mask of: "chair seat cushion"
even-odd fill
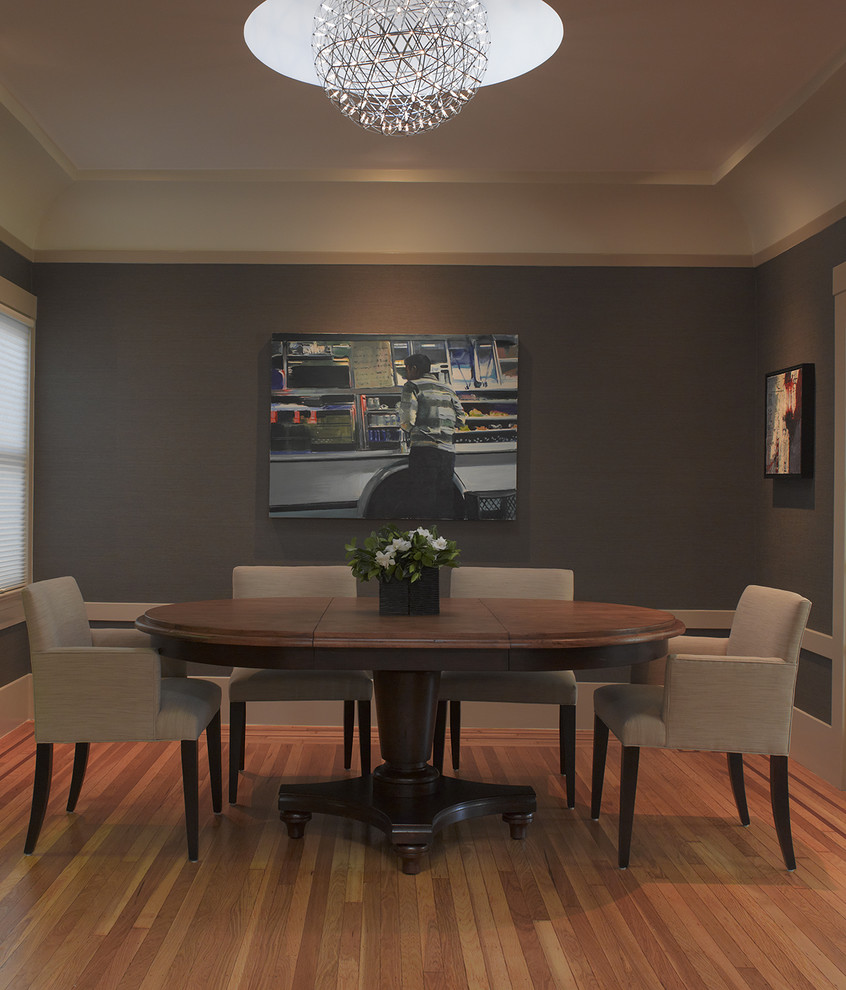
[[[541,703],[563,705],[575,705],[577,698],[577,682],[572,671],[489,672],[479,671],[449,671],[442,674],[439,694],[440,700],[471,701],[505,703]]]
[[[162,740],[197,740],[221,706],[221,691],[218,685],[206,680],[195,678],[170,677],[161,679],[161,703],[156,722],[156,738]]]
[[[620,683],[604,685],[594,691],[594,709],[596,714],[620,740],[624,746],[647,747],[664,747],[666,743],[666,728],[662,716],[664,688],[658,685]]]
[[[372,693],[372,681],[367,674],[359,670],[277,670],[242,668],[235,668],[230,678],[229,687],[230,702],[275,701],[370,700]]]

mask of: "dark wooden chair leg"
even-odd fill
[[[608,741],[609,737],[609,729],[599,717],[595,714],[594,725],[591,797],[591,820],[598,820],[600,815]]]
[[[361,775],[365,776],[369,774],[371,769],[371,702],[367,700],[359,700],[358,708],[359,749],[360,753]]]
[[[621,869],[627,868],[629,864],[639,760],[639,747],[623,747],[622,757],[618,857],[618,864]]]
[[[566,778],[567,807],[571,809],[575,807],[575,769],[576,709],[574,705],[560,705],[559,710],[559,743],[560,771]]]
[[[739,816],[742,825],[748,826],[750,822],[745,789],[743,757],[741,753],[727,753],[727,761],[732,791]]]
[[[196,862],[198,858],[198,830],[199,820],[198,797],[198,745],[196,740],[181,740],[181,757],[186,829],[188,848],[188,857],[191,862]]]
[[[241,718],[239,723],[240,727],[239,740],[239,755],[238,770],[243,771],[245,767],[246,733],[246,703],[243,703],[243,718]]]
[[[238,779],[239,771],[243,769],[244,759],[246,712],[246,702],[230,702],[229,757],[229,803],[233,804],[237,803]]]
[[[28,855],[34,852],[46,812],[51,784],[53,757],[53,743],[37,743],[36,748],[36,757],[31,814],[28,830],[25,842],[24,853]]]
[[[206,728],[206,735],[213,812],[220,815],[222,809],[222,776],[221,743],[221,719],[219,709]]]
[[[461,721],[461,702],[457,700],[450,700],[449,705],[450,739],[451,747],[451,754],[453,770],[458,771],[460,764],[460,743]]]
[[[789,801],[788,768],[788,756],[770,755],[770,781],[771,801],[775,826],[786,868],[790,871],[796,870],[796,863],[793,845],[790,820]]]
[[[75,749],[71,783],[66,809],[69,813],[74,811],[79,798],[86,771],[90,749],[90,743],[76,743]]]
[[[433,745],[432,764],[439,772],[443,772],[443,767],[445,744],[447,713],[447,708],[448,702],[444,700],[440,700],[437,705],[436,717],[433,740]]]
[[[348,770],[351,768],[353,741],[355,718],[355,702],[352,700],[344,700],[343,705],[343,739],[344,769]]]

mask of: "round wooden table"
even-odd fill
[[[395,846],[405,873],[417,873],[434,833],[445,825],[486,814],[501,813],[514,838],[523,838],[537,805],[534,790],[528,787],[473,782],[441,775],[430,763],[441,670],[514,671],[605,668],[650,661],[665,656],[667,640],[684,632],[684,625],[668,612],[618,604],[517,599],[443,599],[439,616],[379,616],[376,598],[261,598],[196,602],[153,607],[137,620],[136,627],[152,636],[153,645],[169,656],[208,664],[287,669],[372,669],[382,764],[371,773],[357,778],[279,787],[279,811],[291,837],[300,837],[313,812],[350,816],[380,828]]]

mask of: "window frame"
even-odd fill
[[[29,420],[26,483],[26,529],[24,571],[24,585],[32,580],[34,446],[35,337],[37,301],[35,296],[16,284],[0,276],[0,312],[28,328],[29,332]],[[21,599],[22,586],[0,592],[0,631],[24,620]]]

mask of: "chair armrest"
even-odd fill
[[[156,719],[160,706],[160,662],[158,654],[153,649],[119,648],[64,647],[31,654],[35,708],[35,733],[37,742],[83,742],[137,740],[156,739]]]
[[[728,639],[716,637],[701,637],[685,635],[671,638],[667,644],[667,654],[725,655],[727,649]],[[631,667],[631,683],[660,685],[665,683],[667,656],[646,663],[636,664]]]
[[[126,627],[109,627],[105,628],[91,628],[92,641],[95,648],[110,647],[150,648],[150,637],[136,628]]]
[[[797,665],[778,658],[699,655],[675,655],[668,658],[664,697],[663,717],[667,728],[667,746],[671,748],[731,752],[788,755]]]
[[[727,655],[728,637],[713,637],[684,635],[672,638],[668,641],[668,654],[684,654],[701,656],[714,655]]]
[[[123,647],[150,648],[150,637],[146,634],[137,629],[128,627],[108,627],[104,628],[91,628],[91,634],[94,647]],[[160,656],[161,670],[162,676],[187,676],[187,663],[182,660]]]

